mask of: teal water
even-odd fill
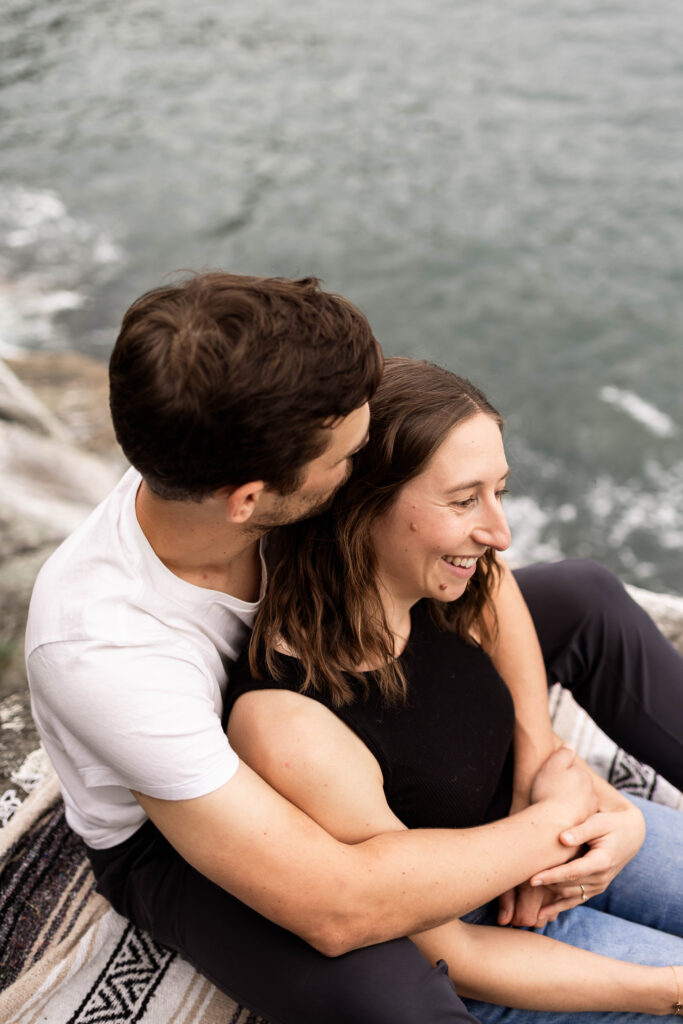
[[[504,413],[513,476],[508,504],[517,558],[584,556],[600,558],[633,583],[683,592],[683,20],[679,2],[557,0],[552,6],[531,0],[430,0],[422,5],[400,0],[251,1],[69,0],[3,0],[0,43],[0,346],[72,347],[107,358],[122,312],[133,298],[176,268],[222,267],[259,274],[317,275],[365,309],[386,352],[425,356],[476,380]]]

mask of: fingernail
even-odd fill
[[[576,845],[575,837],[572,832],[564,832],[561,837],[563,840],[572,845]]]
[[[543,883],[542,879],[535,879],[530,882],[532,887],[537,887],[542,885]]]

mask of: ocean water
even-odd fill
[[[175,269],[221,267],[249,273],[317,276],[365,309],[386,352],[428,357],[476,381],[504,414],[512,475],[508,505],[515,558],[595,557],[637,584],[683,593],[683,24],[678,0],[614,0],[600,6],[585,0],[490,0],[381,0],[251,1],[104,0],[4,0],[0,22],[0,349],[74,347],[106,360],[122,314],[131,300]]]

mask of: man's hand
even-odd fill
[[[550,890],[553,894],[553,901],[544,906],[539,915],[540,924],[554,920],[561,911],[571,908],[604,891],[618,873],[640,848],[645,837],[645,827],[642,815],[636,807],[625,801],[623,809],[599,812],[591,816],[582,824],[561,834],[560,839],[569,849],[588,848],[587,852],[563,865],[539,873],[530,880],[531,886],[543,892]]]
[[[571,806],[572,799],[576,807],[578,825],[574,832],[583,826],[582,814],[591,815],[597,808],[597,797],[589,775],[581,765],[575,763],[575,751],[564,744],[546,760],[531,786],[531,804],[543,799],[564,799]],[[538,927],[546,921],[554,919],[563,907],[557,906],[558,894],[553,888],[527,882],[515,889],[506,891],[499,898],[498,924],[522,927]],[[522,810],[526,804],[522,796],[514,796],[510,813]],[[576,855],[577,850],[575,845],[567,850],[567,859]],[[580,897],[581,888],[575,888]]]
[[[500,926],[508,925],[534,927],[543,904],[545,889],[540,887],[533,888],[527,882],[501,894],[498,899],[498,912],[497,921]],[[516,791],[513,795],[510,808],[510,814],[514,814],[525,809],[529,804],[528,796]]]
[[[581,815],[584,808],[589,815],[597,806],[597,800],[589,774],[579,765],[575,764],[576,755],[572,748],[562,745],[545,762],[531,786],[531,803],[547,798],[558,798],[558,794],[565,793],[564,799],[578,801],[578,822],[582,823]],[[529,880],[515,889],[506,891],[499,898],[498,924],[520,927],[536,927],[548,918],[544,916],[548,907],[553,905],[558,897],[553,889],[538,885],[532,886]],[[513,814],[524,809],[530,802],[517,792],[512,800],[510,813]],[[567,849],[567,859],[576,855],[576,848]]]

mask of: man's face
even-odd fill
[[[291,494],[283,495],[270,491],[263,492],[258,509],[251,521],[251,525],[270,527],[297,521],[317,514],[329,505],[334,495],[350,475],[353,455],[361,449],[368,440],[370,416],[369,407],[367,402],[330,427],[328,446],[324,452],[305,466],[300,486]]]

